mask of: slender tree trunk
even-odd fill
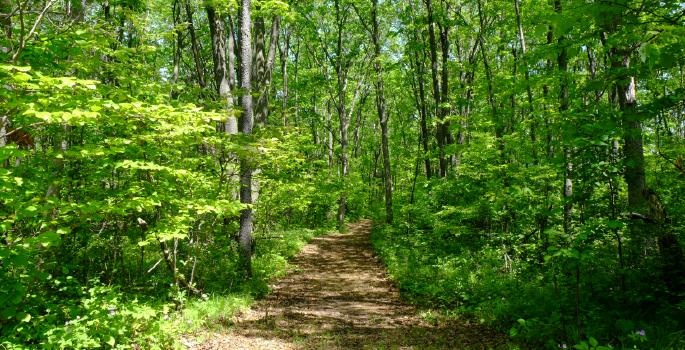
[[[240,56],[241,60],[240,69],[241,73],[240,86],[244,93],[240,98],[241,105],[243,112],[240,118],[240,130],[243,134],[248,135],[252,132],[254,121],[253,117],[252,94],[251,69],[250,65],[252,61],[251,34],[251,0],[241,0],[241,4],[239,17],[240,25]],[[243,266],[246,271],[246,277],[250,278],[252,273],[251,268],[252,214],[252,195],[251,191],[252,181],[252,167],[248,158],[243,157],[240,163],[240,201],[247,207],[241,211],[239,235],[239,243],[243,261]]]
[[[228,82],[231,93],[232,102],[231,106],[236,105],[236,97],[234,93],[236,85],[235,64],[235,55],[236,45],[233,22],[231,17],[229,14],[228,19],[229,19],[228,23],[224,23],[227,27],[227,46],[226,50],[227,56],[227,62],[226,62],[228,74]],[[228,118],[226,122],[226,133],[231,134],[237,134],[238,130],[238,124],[237,119],[234,114],[233,116]]]
[[[519,34],[519,38],[522,52],[521,58],[526,82],[526,89],[527,95],[529,116],[531,119],[530,132],[530,136],[532,144],[532,155],[535,162],[537,163],[536,133],[536,118],[532,112],[534,111],[532,92],[530,84],[530,73],[528,69],[528,65],[526,59],[526,53],[527,51],[524,33],[523,31],[518,0],[514,0],[517,20]]]
[[[572,148],[568,145],[564,150],[564,154],[566,162],[565,166],[566,170],[564,181],[564,231],[566,235],[570,234],[572,228],[573,212],[573,183],[571,178],[572,164],[570,159]],[[559,111],[562,117],[566,114],[569,108],[568,95],[568,70],[567,51],[564,45],[566,39],[564,35],[558,39],[558,43],[562,46],[557,59],[560,82],[559,83],[560,91],[559,100],[560,102]],[[561,0],[556,0],[554,6],[557,13],[562,13],[562,4]]]
[[[191,48],[195,64],[198,77],[198,82],[201,88],[206,88],[206,83],[202,66],[196,34],[193,22],[190,0],[185,0],[185,7],[188,24],[188,29],[190,34],[191,40]]]
[[[296,49],[294,56],[295,62],[295,123],[297,124],[299,120],[298,118],[299,116],[299,69],[298,71],[299,65],[299,52],[300,54],[299,45],[300,43],[298,38],[297,42]]]
[[[495,101],[494,92],[492,81],[492,76],[493,74],[489,64],[488,58],[486,53],[484,39],[482,35],[485,23],[482,13],[482,5],[480,0],[478,0],[478,6],[479,20],[481,26],[479,36],[480,45],[483,61],[484,69],[486,73],[486,77],[488,84],[488,100],[493,112],[493,121],[495,122],[496,134],[496,138],[498,143],[498,147],[502,158],[504,158],[503,126],[503,122],[500,118],[497,111],[497,106]]]
[[[210,36],[212,44],[212,49],[214,76],[219,100],[223,101],[224,108],[227,114],[226,121],[217,123],[217,131],[233,134],[237,133],[237,130],[233,130],[229,127],[237,125],[235,122],[231,123],[227,119],[233,119],[233,115],[229,115],[233,106],[233,99],[230,87],[228,73],[226,65],[227,61],[226,56],[227,50],[225,46],[225,41],[224,32],[225,24],[223,19],[217,15],[215,9],[210,6],[206,7],[210,30]]]
[[[332,120],[332,114],[331,110],[330,101],[327,101],[325,110],[326,116],[326,121],[328,129],[327,138],[327,149],[330,175],[333,176],[334,159],[333,146]]]
[[[444,150],[446,137],[445,137],[440,105],[441,105],[441,90],[438,75],[437,43],[435,31],[435,22],[434,13],[432,5],[432,0],[425,0],[428,12],[429,30],[430,53],[431,63],[431,73],[433,84],[433,92],[435,104],[435,115],[438,122],[436,131],[436,135],[439,151],[439,168],[440,170],[439,177],[445,177],[447,170],[447,164],[445,160],[445,154]]]
[[[340,9],[340,0],[335,0],[334,4],[336,13],[336,21],[338,28],[337,32],[335,65],[337,80],[337,109],[340,125],[340,141],[342,152],[342,185],[337,216],[338,228],[340,231],[344,231],[344,224],[346,208],[347,188],[347,176],[349,171],[348,148],[348,129],[349,123],[346,112],[347,108],[345,89],[346,89],[346,79],[348,72],[344,71],[343,54],[343,27],[347,14]]]
[[[446,23],[440,26],[440,38],[442,53],[441,87],[441,103],[444,105],[448,103],[449,99],[449,76],[448,63],[450,52],[449,27]],[[454,142],[449,130],[450,121],[446,121],[445,119],[450,113],[450,107],[445,106],[441,108],[440,117],[437,127],[441,130],[443,141],[443,147],[440,151],[440,161],[445,163],[441,168],[441,177],[447,176],[448,163],[445,157],[446,157],[445,146],[448,144],[453,144]],[[453,162],[455,159],[452,156]]]
[[[287,72],[290,44],[290,40],[291,30],[288,24],[285,29],[283,48],[281,51],[281,45],[278,45],[280,57],[281,69],[283,80],[283,91],[282,104],[283,122],[284,126],[288,126],[290,121],[287,112],[288,90],[288,77]]]
[[[373,0],[373,8],[372,12],[373,22],[373,30],[372,37],[375,49],[374,58],[374,66],[377,78],[376,85],[376,102],[378,115],[381,126],[382,150],[383,154],[384,170],[385,199],[386,213],[386,222],[390,224],[393,222],[392,193],[391,168],[388,141],[388,115],[386,112],[386,103],[383,83],[382,68],[380,61],[381,48],[379,35],[378,10],[378,0]]]
[[[418,77],[417,78],[417,82],[421,104],[420,108],[421,118],[420,124],[421,129],[425,166],[427,179],[430,180],[432,176],[432,169],[429,154],[430,150],[429,147],[429,143],[427,123],[427,115],[426,100],[424,84],[424,66],[423,62],[419,60],[419,56],[417,51],[415,51],[415,57]]]
[[[353,141],[354,147],[354,158],[358,157],[359,146],[360,136],[360,128],[363,121],[362,118],[362,110],[368,96],[369,95],[365,92],[362,96],[360,103],[360,106],[355,126]]]
[[[271,79],[271,75],[275,58],[275,53],[278,40],[279,30],[280,16],[275,16],[272,21],[272,25],[270,33],[268,52],[266,51],[265,40],[266,31],[265,30],[264,18],[260,17],[255,19],[254,25],[255,41],[254,47],[253,78],[253,89],[258,92],[257,101],[255,107],[255,120],[256,124],[263,126],[267,124],[269,112],[268,108],[269,104],[269,90]]]

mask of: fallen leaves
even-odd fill
[[[295,257],[292,263],[299,267],[280,280],[272,293],[257,303],[254,309],[234,316],[234,326],[222,333],[183,336],[181,343],[192,350],[219,349],[372,349],[380,348],[401,349],[429,348],[434,349],[489,349],[506,348],[506,340],[502,334],[485,325],[469,323],[465,320],[447,319],[440,315],[428,322],[414,308],[403,301],[397,289],[386,276],[384,267],[374,255],[368,239],[371,224],[369,220],[363,220],[351,225],[349,233],[328,235],[316,238]],[[209,338],[201,342],[194,339]]]

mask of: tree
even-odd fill
[[[252,98],[252,85],[251,64],[252,60],[251,17],[251,0],[241,0],[239,17],[240,33],[240,87],[242,91],[240,98],[240,106],[243,110],[239,120],[239,126],[240,130],[246,137],[251,135],[254,124]],[[243,157],[240,162],[240,201],[245,207],[241,212],[240,220],[239,241],[241,253],[244,260],[244,267],[248,278],[252,276],[251,261],[252,227],[252,172],[253,170],[250,159]]]

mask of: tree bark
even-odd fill
[[[481,28],[478,36],[480,43],[481,53],[482,53],[484,69],[486,73],[486,77],[488,84],[488,100],[493,112],[493,120],[495,124],[496,137],[501,157],[504,157],[503,126],[503,122],[501,121],[497,111],[497,106],[495,100],[492,78],[493,73],[489,65],[488,58],[485,49],[484,39],[482,35],[484,29],[485,23],[482,12],[482,5],[480,0],[478,2],[478,11],[480,24]]]
[[[194,26],[193,21],[190,0],[185,0],[185,8],[188,24],[188,29],[190,34],[191,40],[191,49],[193,56],[195,64],[198,77],[198,82],[201,88],[206,88],[206,83],[202,67],[201,60],[199,52],[199,48],[197,40]]]
[[[385,202],[386,212],[386,221],[389,225],[393,222],[392,191],[391,170],[388,139],[388,116],[386,112],[386,104],[384,91],[382,66],[380,62],[381,47],[379,35],[378,10],[378,0],[373,0],[373,8],[372,12],[373,24],[373,28],[372,37],[374,44],[375,51],[374,56],[374,66],[377,78],[376,85],[376,102],[378,115],[381,126],[382,146],[384,169]]]
[[[573,182],[571,178],[572,164],[570,159],[572,148],[568,145],[564,150],[564,154],[566,162],[565,167],[566,168],[563,188],[564,198],[564,233],[568,235],[571,233],[573,216]],[[567,51],[564,45],[566,40],[565,36],[561,36],[557,42],[561,46],[561,50],[557,58],[558,67],[560,82],[559,81],[560,92],[559,99],[560,103],[559,107],[559,111],[563,119],[569,108],[568,95],[568,76],[567,78],[568,68]],[[556,0],[554,4],[556,13],[562,13],[562,4],[561,0]]]
[[[265,32],[264,18],[256,18],[254,23],[255,41],[254,47],[253,78],[253,89],[258,92],[257,101],[255,105],[255,120],[256,124],[263,126],[267,124],[269,111],[268,109],[269,103],[269,95],[268,90],[270,86],[272,69],[274,64],[276,47],[278,42],[279,30],[280,16],[274,16],[271,27],[268,51],[266,51],[265,40]]]
[[[527,51],[520,13],[519,4],[518,0],[514,0],[517,20],[519,34],[519,38],[522,52],[521,61],[523,66],[525,81],[526,79],[526,88],[528,104],[528,109],[531,113],[530,114],[531,119],[530,134],[532,144],[532,155],[535,162],[537,163],[536,135],[536,117],[532,114],[533,106],[532,91],[530,85],[530,73],[528,69],[528,65],[526,59],[526,53]]]
[[[418,54],[418,50],[414,50],[415,65],[417,73],[417,82],[420,100],[420,106],[419,111],[421,120],[420,121],[422,140],[424,155],[423,154],[427,180],[430,180],[432,176],[432,171],[429,153],[429,151],[427,121],[427,116],[426,101],[424,85],[424,65]],[[417,28],[416,41],[418,43],[419,34]]]
[[[282,101],[283,125],[288,126],[290,122],[287,111],[288,91],[288,78],[287,71],[290,46],[290,39],[291,31],[288,24],[285,29],[283,41],[283,49],[278,45],[280,57],[281,69],[283,80],[283,86],[282,90],[283,94]]]
[[[239,17],[240,25],[240,56],[241,60],[240,69],[241,73],[240,86],[244,93],[240,98],[241,106],[243,110],[240,119],[240,131],[246,135],[250,135],[252,131],[254,122],[253,118],[251,70],[252,55],[251,22],[251,0],[241,0],[241,4]],[[243,261],[242,266],[246,271],[246,277],[250,278],[252,274],[251,268],[252,214],[252,195],[251,191],[252,179],[252,167],[249,161],[246,157],[242,157],[240,163],[240,201],[247,207],[241,211],[239,235],[239,243]]]
[[[443,142],[443,147],[440,151],[440,161],[445,163],[441,168],[441,177],[446,177],[448,172],[448,163],[446,159],[446,153],[445,149],[446,145],[455,143],[449,130],[450,121],[445,120],[450,113],[450,107],[445,105],[449,102],[449,73],[448,64],[450,49],[449,30],[450,28],[447,24],[439,25],[442,56],[441,83],[441,104],[444,106],[441,108],[440,117],[437,126],[441,131]],[[452,161],[456,161],[455,157],[451,156]],[[449,8],[449,5],[445,5]]]
[[[441,103],[441,90],[438,75],[437,43],[435,31],[435,24],[434,13],[432,5],[432,0],[425,0],[428,12],[429,32],[430,53],[431,65],[431,75],[433,83],[433,92],[435,104],[435,115],[437,120],[436,137],[439,150],[439,177],[445,177],[447,170],[447,164],[445,160],[445,150],[444,152],[446,136],[444,132],[442,111],[440,107]]]
[[[227,28],[227,35],[228,33],[226,53],[227,51],[227,60],[226,64],[228,73],[228,79],[229,89],[231,92],[231,106],[234,106],[236,102],[235,89],[236,85],[235,64],[235,60],[236,42],[234,34],[234,25],[231,17],[229,14],[228,19],[229,19],[228,23],[224,23]],[[236,116],[234,115],[227,118],[225,131],[229,134],[238,134],[238,124]]]
[[[227,115],[225,122],[221,121],[217,123],[217,131],[236,135],[237,131],[231,128],[237,124],[234,122],[230,124],[229,119],[235,119],[230,113],[233,106],[233,98],[231,92],[226,64],[227,63],[224,31],[225,25],[223,18],[217,15],[215,9],[210,6],[206,7],[210,30],[210,37],[212,45],[212,52],[214,73],[215,83],[217,88],[218,98],[223,104],[224,109]]]

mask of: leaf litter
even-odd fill
[[[361,220],[349,225],[349,232],[342,234],[332,234],[315,238],[293,259],[292,264],[299,267],[289,271],[275,286],[273,292],[260,301],[250,310],[234,315],[233,326],[219,333],[206,334],[201,338],[190,335],[184,336],[180,341],[188,348],[194,350],[223,349],[493,349],[508,348],[506,337],[491,326],[469,321],[468,317],[446,318],[435,312],[431,313],[432,317],[426,317],[401,297],[399,291],[388,278],[384,267],[380,260],[374,256],[369,240],[371,220]]]

